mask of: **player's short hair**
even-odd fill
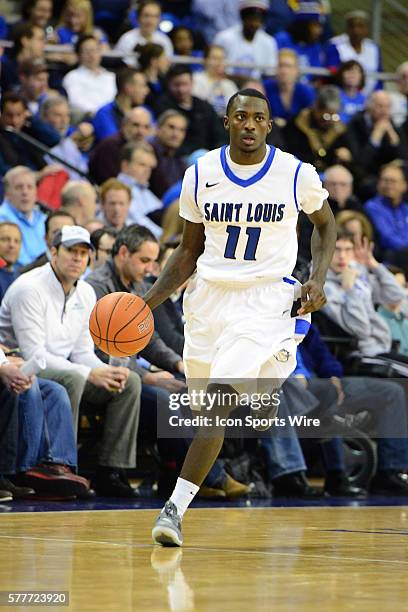
[[[130,253],[134,253],[138,251],[144,242],[148,241],[157,243],[158,241],[152,232],[146,227],[137,224],[133,224],[124,228],[120,231],[112,248],[112,257],[115,257],[118,253],[121,246],[126,246]]]
[[[226,115],[228,116],[235,100],[238,96],[249,97],[255,97],[261,99],[265,101],[267,105],[270,119],[272,115],[272,110],[268,98],[264,94],[255,89],[251,88],[245,88],[247,89],[242,89],[238,91],[229,99],[226,110]]]

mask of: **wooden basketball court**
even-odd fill
[[[189,611],[280,610],[284,611],[407,610],[408,602],[408,506],[394,507],[230,508],[190,509],[184,521],[185,548],[181,549],[165,549],[151,545],[150,530],[158,510],[128,510],[2,514],[0,521],[1,560],[0,581],[2,591],[70,591],[70,605],[59,608],[81,611]]]

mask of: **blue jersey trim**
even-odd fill
[[[286,283],[290,284],[291,285],[295,285],[296,283],[296,281],[287,277],[283,277],[283,281]]]
[[[198,161],[197,159],[194,165],[195,173],[195,182],[194,197],[197,208],[198,208],[197,194],[198,190]]]
[[[307,335],[308,332],[310,327],[311,323],[303,319],[297,319],[295,325],[295,334],[303,335]]]
[[[300,168],[303,162],[300,161],[296,169],[294,177],[294,184],[293,188],[294,194],[294,199],[297,211],[299,212],[299,208],[297,198],[296,190],[298,175]]]
[[[270,151],[264,164],[260,170],[253,176],[248,179],[242,179],[235,175],[229,167],[227,162],[226,155],[226,150],[227,146],[223,146],[220,151],[220,159],[223,170],[228,179],[234,183],[242,187],[246,187],[250,186],[254,184],[263,178],[270,168],[276,152],[276,148],[272,146],[269,147]]]

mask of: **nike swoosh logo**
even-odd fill
[[[219,184],[218,182],[213,184],[211,184],[207,182],[206,183],[206,188],[210,188],[215,186]]]

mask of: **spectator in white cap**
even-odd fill
[[[262,28],[270,3],[266,0],[241,0],[239,4],[241,23],[218,33],[214,40],[214,44],[224,47],[227,61],[231,63],[241,63],[250,64],[249,68],[228,69],[236,74],[245,74],[257,78],[267,69],[275,68],[277,64],[277,44],[274,38],[265,32]]]
[[[128,483],[124,469],[135,467],[136,445],[140,404],[141,383],[139,376],[126,368],[107,365],[95,355],[93,342],[89,332],[89,318],[97,298],[92,287],[81,278],[88,264],[88,259],[93,248],[88,230],[79,226],[63,226],[54,238],[51,249],[51,262],[20,276],[7,291],[0,308],[0,341],[12,348],[19,347],[23,356],[28,361],[39,349],[46,359],[46,368],[40,372],[40,376],[60,383],[65,387],[69,395],[73,412],[74,428],[76,432],[80,405],[82,401],[99,408],[103,405],[105,413],[104,432],[99,454],[99,465],[95,488],[101,494],[109,496],[135,497],[134,489]]]

